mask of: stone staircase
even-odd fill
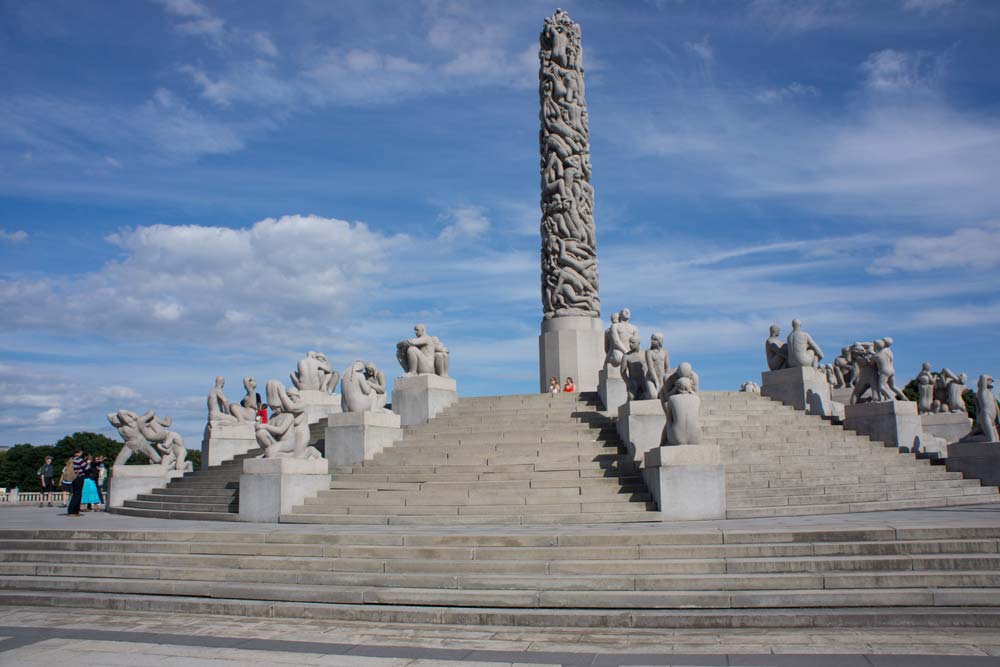
[[[949,626],[1000,627],[1000,525],[895,524],[884,518],[880,521],[790,527],[693,523],[671,531],[666,526],[558,527],[545,531],[524,527],[454,528],[449,529],[297,527],[276,529],[242,526],[213,531],[180,527],[176,530],[0,530],[0,605],[29,605],[388,622],[539,626],[713,628],[924,626],[938,631]]]
[[[727,517],[738,518],[827,514],[947,506],[1000,502],[996,487],[983,487],[978,480],[966,479],[913,454],[901,452],[876,441],[758,395],[735,392],[701,392],[703,442],[719,445],[727,472]]]
[[[261,455],[262,449],[255,449],[215,466],[189,473],[168,483],[166,487],[152,490],[149,494],[141,494],[134,500],[125,501],[122,507],[113,509],[114,513],[141,517],[196,520],[238,521],[238,487],[244,459]]]
[[[402,440],[359,466],[334,468],[331,488],[280,518],[289,523],[436,525],[473,524],[537,524],[612,523],[659,520],[654,503],[616,436],[612,420],[598,412],[591,397],[588,403],[574,394],[536,394],[462,399],[426,424],[406,428]]]

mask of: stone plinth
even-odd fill
[[[255,422],[244,422],[230,425],[211,424],[207,425],[202,443],[202,450],[201,469],[211,466],[215,466],[258,447],[256,439]]]
[[[844,427],[895,447],[905,448],[908,452],[915,447],[919,449],[923,436],[921,420],[917,413],[916,403],[907,401],[884,401],[882,402],[871,402],[845,406],[845,414]]]
[[[658,447],[646,453],[642,473],[645,481],[660,510],[663,520],[696,520],[721,519],[726,517],[726,479],[725,466],[721,463],[720,448],[716,445],[682,445]]]
[[[457,384],[453,378],[439,376],[432,374],[421,374],[421,375],[397,377],[394,383],[392,397],[392,407],[394,412],[399,415],[402,427],[425,423],[449,406],[458,401]]]
[[[846,387],[836,388],[831,385],[830,389],[831,393],[831,397],[833,401],[845,405],[850,404],[850,400],[853,392],[853,387]]]
[[[300,390],[299,393],[303,403],[305,404],[305,411],[307,423],[313,424],[327,417],[328,415],[342,412],[341,395],[336,393],[330,393],[318,390]]]
[[[924,432],[942,439],[949,443],[956,443],[969,434],[972,428],[973,422],[965,413],[949,413],[931,413],[920,415],[921,424]]]
[[[396,413],[386,410],[381,411],[347,412],[329,416],[325,433],[325,455],[331,470],[336,466],[350,466],[359,465],[402,437],[401,418]]]
[[[638,466],[644,465],[646,453],[660,446],[666,421],[662,406],[658,399],[629,401],[618,408],[616,428],[620,438],[625,444],[632,459]]]
[[[148,494],[154,489],[165,487],[171,480],[183,476],[185,472],[176,470],[157,464],[148,465],[127,465],[113,466],[109,482],[108,501],[108,506],[113,508],[122,506],[126,500],[134,500],[141,494]]]
[[[777,400],[798,410],[803,410],[810,414],[832,416],[835,412],[831,396],[829,384],[824,373],[812,367],[796,367],[762,373],[761,395]]]
[[[947,448],[947,456],[945,464],[948,471],[955,472],[961,472],[966,478],[978,479],[986,486],[995,486],[1000,485],[1000,442],[970,442],[950,444]]]
[[[246,459],[243,463],[243,473],[240,477],[239,498],[239,521],[251,522],[276,523],[282,514],[290,513],[294,506],[303,504],[305,499],[329,488],[331,479],[326,459],[299,459],[286,457]]]
[[[561,385],[569,376],[574,379],[578,392],[596,391],[598,387],[598,374],[604,362],[604,333],[600,320],[594,317],[578,316],[553,317],[542,321],[539,339],[539,366],[540,392],[548,392],[549,380],[553,376],[559,379]]]
[[[606,366],[598,372],[598,394],[602,409],[608,412],[613,416],[617,416],[620,407],[628,401],[628,394],[626,384],[621,375],[620,369],[612,366]]]

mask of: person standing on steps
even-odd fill
[[[554,376],[550,378],[550,381],[548,390],[550,395],[554,396],[560,393],[561,388],[558,379]]]
[[[73,477],[72,481],[72,491],[67,511],[67,515],[73,517],[81,517],[80,510],[82,491],[87,470],[87,464],[82,449],[77,448],[71,461]]]
[[[40,498],[39,507],[43,507],[46,501],[49,507],[52,507],[52,497],[55,491],[54,486],[54,469],[51,456],[46,456],[43,464],[39,469],[37,473],[41,483],[42,491]]]

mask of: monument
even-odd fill
[[[386,409],[386,376],[373,363],[357,360],[342,374],[341,387],[343,413],[328,416],[325,434],[325,453],[331,473],[335,467],[359,465],[402,437],[401,416]]]
[[[424,324],[417,324],[414,328],[415,337],[402,340],[397,343],[396,356],[404,372],[403,376],[397,377],[393,387],[392,400],[393,411],[399,415],[402,427],[424,423],[458,400],[456,381],[448,375],[450,366],[450,352],[437,337],[428,335]]]
[[[832,416],[840,413],[843,409],[832,400],[830,386],[826,373],[819,369],[819,363],[823,356],[822,350],[810,335],[801,329],[801,320],[793,319],[791,332],[783,344],[780,340],[780,328],[776,325],[771,325],[765,344],[765,356],[769,371],[762,372],[761,395],[775,399],[798,410],[804,410],[810,414]]]
[[[557,11],[545,21],[540,37],[539,61],[541,202],[541,292],[543,315],[539,340],[539,388],[544,393],[550,377],[574,377],[579,391],[596,391],[603,358],[603,333],[600,321],[600,305],[593,206],[594,202],[589,151],[589,134],[580,28],[563,9]]]
[[[207,397],[208,416],[202,443],[202,467],[214,466],[257,447],[255,428],[257,407],[256,384],[255,379],[249,376],[243,379],[246,395],[240,405],[232,403],[226,398],[224,391],[225,381],[224,376],[218,376]]]
[[[120,507],[128,500],[134,500],[140,495],[165,486],[170,480],[180,477],[193,469],[191,463],[185,460],[186,452],[183,440],[177,432],[166,430],[171,424],[170,417],[160,418],[151,410],[140,416],[134,412],[122,409],[107,415],[107,419],[123,438],[124,444],[112,467],[112,476],[108,496],[108,507]],[[145,465],[125,465],[132,455],[137,453],[147,456],[152,463]]]

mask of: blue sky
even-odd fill
[[[50,442],[75,429],[113,433],[103,414],[120,406],[172,415],[190,447],[197,447],[205,417],[204,398],[216,374],[227,376],[230,399],[239,399],[242,376],[285,379],[305,350],[323,349],[340,369],[362,357],[395,374],[394,345],[420,320],[449,346],[462,395],[536,391],[539,320],[537,34],[555,5],[539,2],[117,1],[0,0],[0,337],[0,444]],[[561,2],[583,29],[603,311],[629,306],[642,335],[663,330],[673,361],[691,360],[708,389],[732,389],[760,373],[768,324],[798,318],[829,353],[854,340],[893,336],[899,376],[910,379],[924,360],[959,371],[1000,373],[996,331],[1000,315],[1000,5],[989,0],[802,0]]]

